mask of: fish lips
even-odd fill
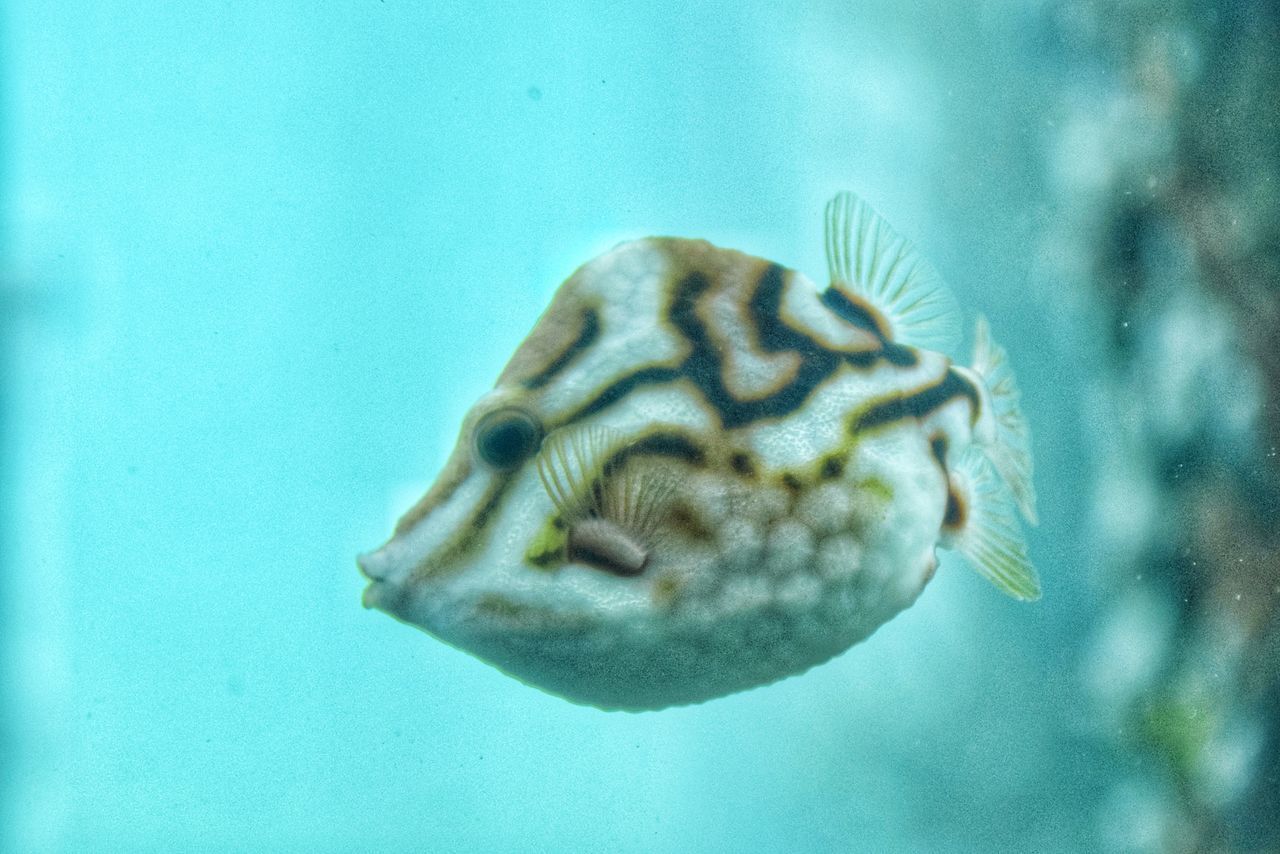
[[[395,615],[403,611],[408,595],[406,580],[408,573],[400,568],[385,548],[362,554],[357,557],[357,565],[361,573],[369,582],[362,594],[362,605],[368,609],[377,609]]]

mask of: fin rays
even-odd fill
[[[917,252],[909,241],[899,235],[863,200],[851,193],[841,193],[828,202],[825,212],[825,247],[832,287],[845,289],[869,302],[881,312],[889,323],[893,340],[908,345],[943,351],[950,351],[959,339],[959,313],[956,303],[938,274]]]
[[[991,397],[996,430],[995,441],[984,449],[992,464],[1009,488],[1021,514],[1031,524],[1037,524],[1036,497],[1032,476],[1033,472],[1029,428],[1020,406],[1020,392],[1006,353],[991,337],[986,319],[979,315],[975,332],[973,370],[982,377]]]
[[[619,471],[611,471],[608,462],[612,454],[626,445],[617,431],[605,427],[595,426],[582,429],[561,429],[548,436],[537,459],[537,468],[544,487],[566,523],[571,527],[590,519],[600,519],[611,523],[633,540],[648,547],[652,546],[677,485],[675,475],[667,470],[633,460],[623,462]]]
[[[960,458],[957,464],[958,484],[968,504],[968,515],[963,526],[949,537],[948,547],[958,550],[976,572],[1009,596],[1026,601],[1039,600],[1041,593],[1038,576],[1028,557],[1027,548],[1019,530],[1018,522],[1007,491],[996,475],[986,457],[972,446]]]
[[[604,453],[615,439],[613,431],[597,427],[579,431],[557,431],[544,440],[542,450],[537,459],[538,472],[546,490],[563,517],[567,520],[582,518],[590,514],[593,503],[593,485],[602,477]]]

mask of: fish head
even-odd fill
[[[608,288],[611,317],[644,316],[627,305],[628,288],[618,285],[618,266],[629,259],[623,255],[585,268],[562,286],[551,306],[507,366],[494,389],[481,397],[464,417],[457,444],[435,483],[399,521],[388,543],[358,559],[368,581],[363,604],[388,613],[531,684],[574,701],[610,707],[630,707],[635,682],[646,677],[619,665],[621,658],[642,663],[663,655],[663,566],[673,550],[662,550],[667,513],[679,486],[671,459],[671,434],[663,432],[652,394],[592,412],[590,406],[639,353],[650,357],[662,346],[637,340],[654,331],[639,323],[609,323],[620,337],[601,341],[598,289]],[[663,406],[679,408],[668,391]]]

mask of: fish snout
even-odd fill
[[[389,566],[385,554],[385,549],[363,553],[357,556],[356,561],[360,572],[371,581],[384,581],[388,578]]]
[[[393,610],[395,605],[403,599],[405,592],[404,582],[407,575],[403,562],[395,560],[385,546],[380,549],[359,555],[356,560],[360,571],[370,582],[363,592],[362,603],[366,608],[376,608],[382,610]]]

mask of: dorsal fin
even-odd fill
[[[959,310],[949,290],[931,265],[920,256],[911,243],[894,231],[883,218],[858,196],[845,191],[827,202],[825,213],[825,242],[831,285],[848,297],[856,297],[873,306],[887,323],[891,339],[898,343],[946,352],[955,347],[959,338]]]

